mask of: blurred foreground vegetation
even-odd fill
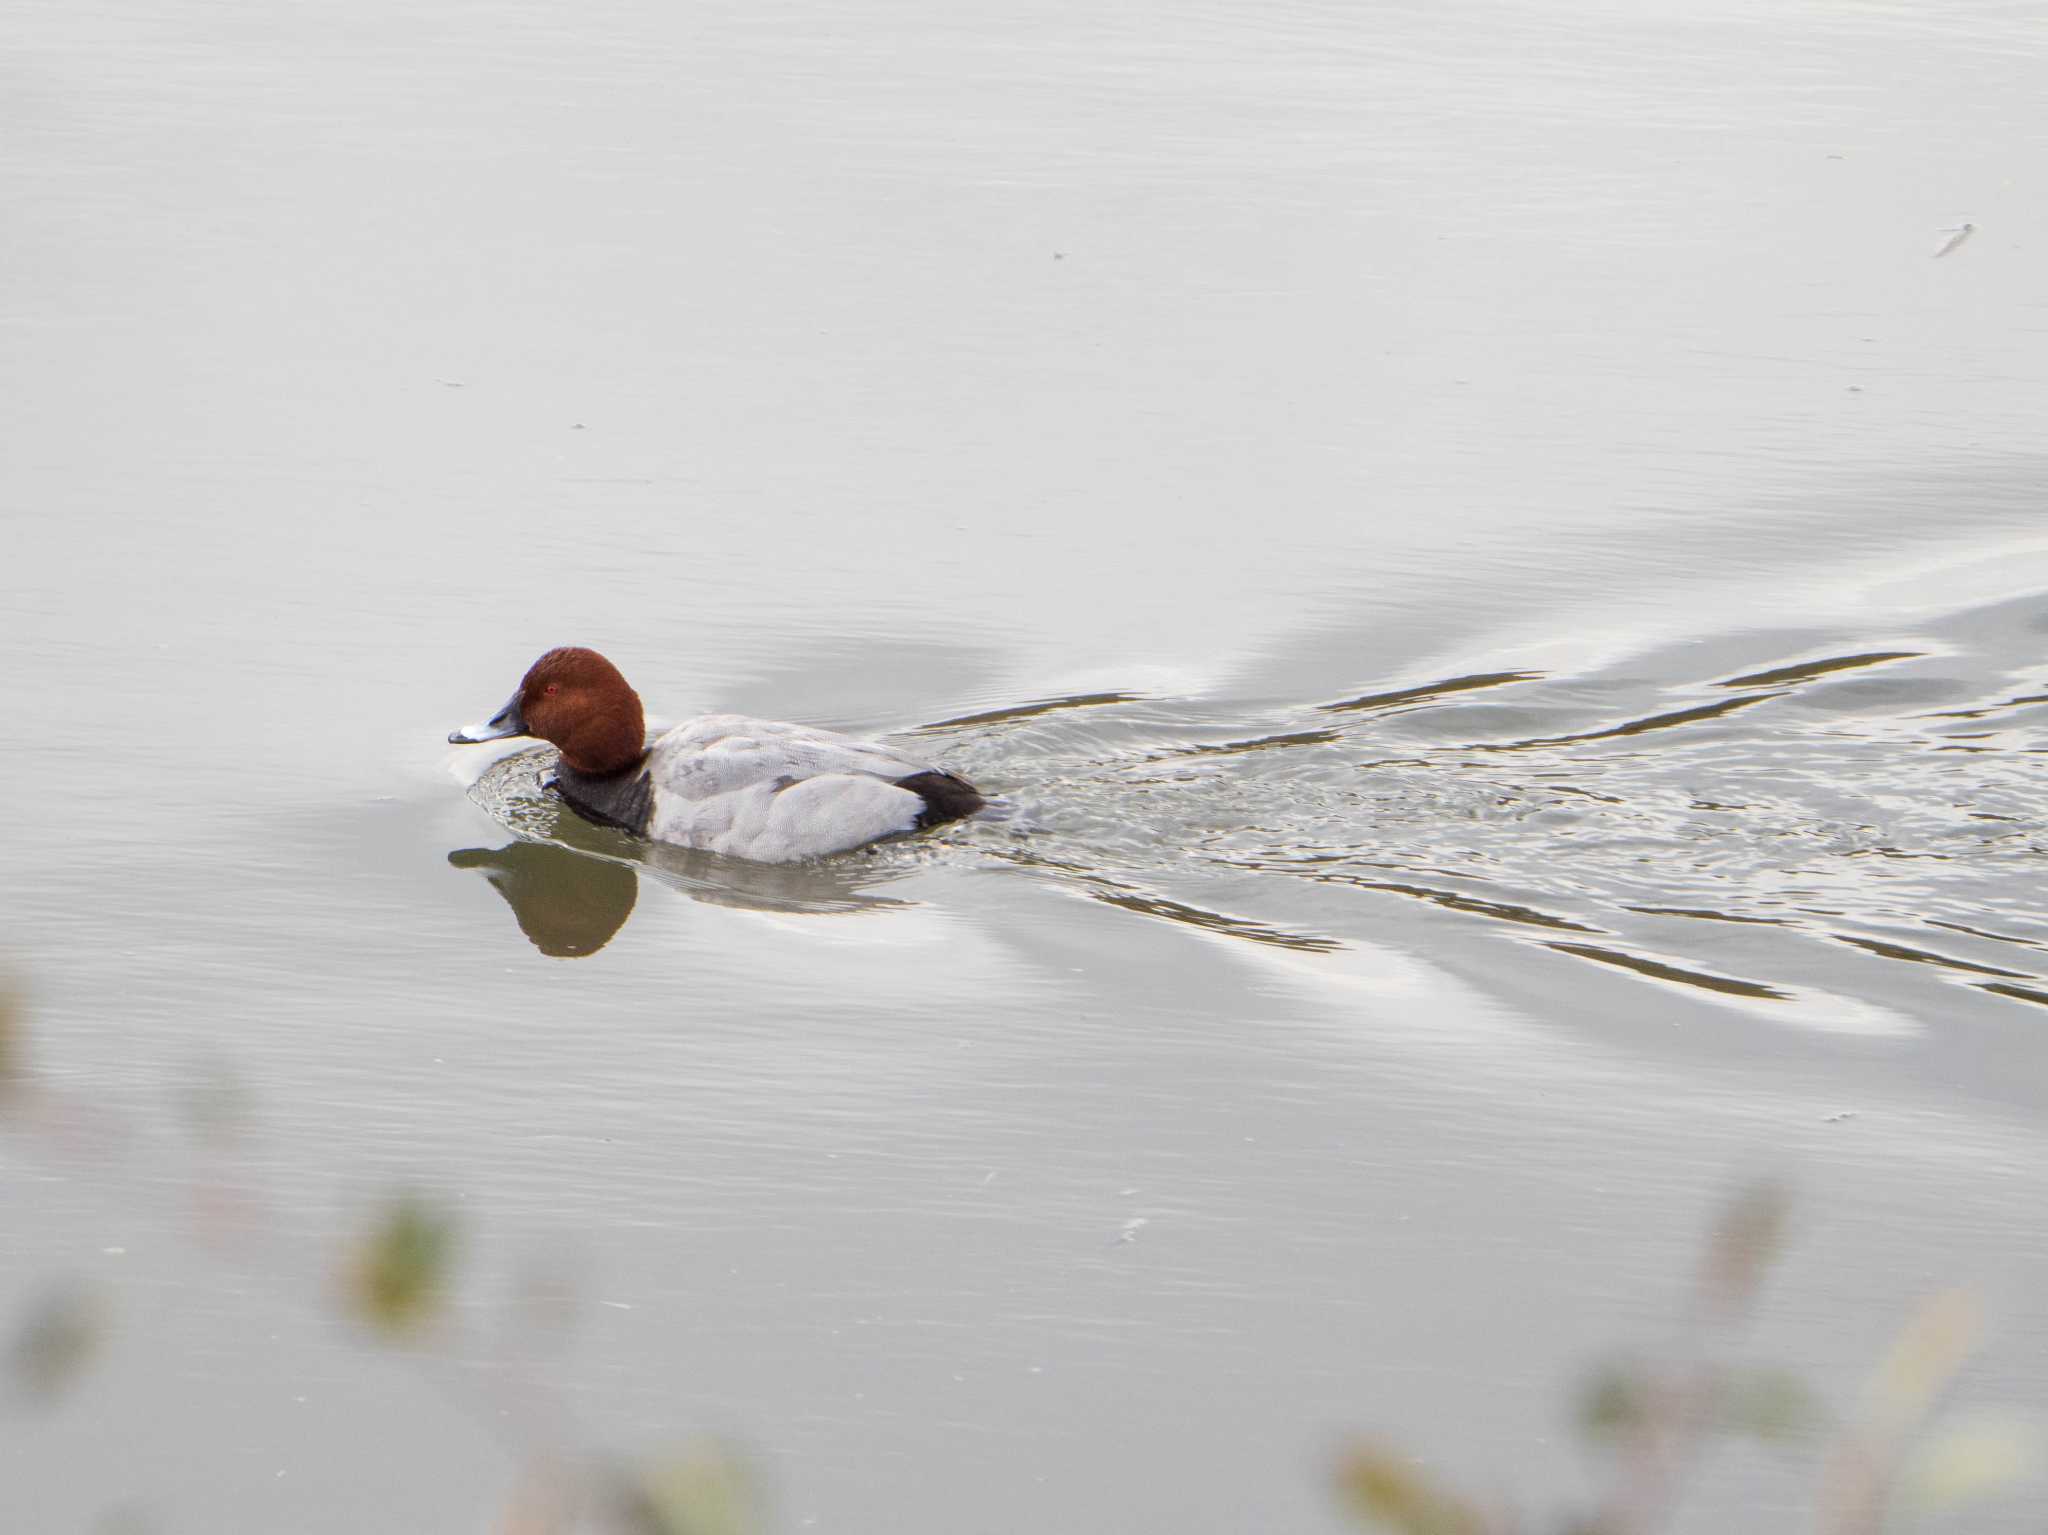
[[[1981,1308],[1972,1293],[1957,1289],[1931,1297],[1907,1320],[1845,1421],[1830,1424],[1817,1393],[1788,1370],[1742,1360],[1739,1339],[1787,1229],[1788,1203],[1781,1188],[1761,1184],[1740,1192],[1726,1204],[1709,1236],[1685,1311],[1665,1352],[1607,1363],[1591,1372],[1578,1405],[1578,1429],[1605,1461],[1606,1491],[1593,1507],[1541,1522],[1439,1483],[1385,1441],[1360,1438],[1344,1451],[1335,1475],[1341,1498],[1361,1524],[1407,1535],[1522,1535],[1543,1529],[1563,1535],[1655,1535],[1678,1523],[1686,1494],[1703,1476],[1716,1441],[1738,1437],[1758,1440],[1804,1458],[1813,1470],[1815,1535],[1879,1535],[1919,1516],[1948,1511],[2038,1475],[2043,1439],[2036,1421],[2013,1413],[1943,1414],[1942,1404],[1982,1335]]]
[[[1436,1479],[1388,1439],[1359,1437],[1346,1444],[1332,1475],[1336,1504],[1360,1526],[1406,1535],[1653,1535],[1674,1528],[1718,1441],[1739,1437],[1765,1442],[1812,1465],[1815,1535],[1877,1535],[2036,1477],[2043,1463],[2043,1438],[2036,1420],[2009,1413],[1949,1414],[1944,1401],[1982,1335],[1980,1305],[1964,1290],[1932,1296],[1903,1326],[1846,1419],[1830,1423],[1817,1394],[1789,1371],[1741,1358],[1741,1336],[1786,1233],[1789,1204],[1780,1188],[1762,1184],[1734,1195],[1712,1226],[1686,1306],[1664,1351],[1610,1361],[1590,1371],[1577,1406],[1577,1429],[1603,1463],[1605,1491],[1591,1507],[1540,1520]],[[744,1454],[710,1439],[643,1461],[527,1438],[517,1449],[526,1471],[494,1526],[503,1535],[760,1535],[771,1527],[762,1479]],[[388,1197],[343,1247],[328,1300],[375,1341],[420,1363],[463,1358],[449,1300],[466,1245],[452,1209],[409,1191]],[[47,1410],[93,1362],[117,1318],[110,1298],[84,1280],[52,1278],[12,1318],[0,1318],[0,1380],[19,1411]],[[20,995],[0,986],[0,1130],[21,1139],[63,1119],[31,1071]],[[228,1079],[210,1079],[186,1095],[186,1116],[201,1139],[231,1145],[246,1114],[245,1095]],[[527,1325],[544,1330],[572,1301],[559,1278],[534,1283],[522,1300]],[[101,1527],[144,1534],[154,1527],[144,1513],[122,1506]]]

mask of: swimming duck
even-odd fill
[[[640,699],[613,663],[593,650],[566,646],[547,652],[527,671],[516,694],[487,723],[451,732],[450,743],[477,743],[515,736],[535,736],[559,748],[554,788],[578,814],[658,841],[761,862],[782,863],[826,856],[972,815],[987,802],[965,778],[852,736],[732,714],[714,714],[687,721],[648,743]]]

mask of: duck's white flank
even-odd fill
[[[874,743],[828,731],[723,713],[701,717],[674,728],[654,742],[646,763],[654,800],[646,833],[660,841],[766,862],[785,862],[843,852],[880,838],[914,830],[927,802],[915,791],[898,787],[895,781],[935,768]]]

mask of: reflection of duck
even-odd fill
[[[447,861],[456,868],[478,868],[509,905],[524,935],[543,953],[554,957],[583,957],[600,950],[628,919],[636,903],[637,877],[631,866],[540,842],[517,841],[496,850],[477,848],[450,851]]]
[[[526,674],[517,693],[488,723],[453,732],[449,741],[468,744],[527,734],[552,742],[562,753],[556,783],[563,798],[586,818],[674,845],[767,863],[784,863],[830,855],[971,815],[986,803],[967,780],[882,746],[835,733],[734,715],[705,715],[647,743],[640,700],[613,664],[592,650],[564,647],[546,653]]]
[[[556,842],[519,840],[497,849],[472,848],[450,851],[447,861],[456,868],[479,869],[511,908],[521,930],[540,952],[553,957],[582,957],[595,953],[613,938],[635,909],[639,873],[643,872],[698,901],[734,908],[795,914],[832,915],[906,907],[913,902],[870,894],[874,872],[841,866],[755,864],[657,844],[639,846],[640,861]],[[576,841],[616,835],[584,828],[573,816],[563,814],[558,828]]]
[[[640,849],[645,873],[701,902],[739,909],[805,915],[829,915],[907,908],[917,902],[870,893],[878,882],[898,876],[903,870],[876,871],[856,863],[808,864],[759,864],[655,843]]]

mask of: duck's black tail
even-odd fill
[[[987,802],[982,794],[968,781],[952,773],[936,770],[926,770],[895,781],[896,785],[918,794],[926,803],[916,822],[917,829],[924,829],[966,817],[983,808]]]

